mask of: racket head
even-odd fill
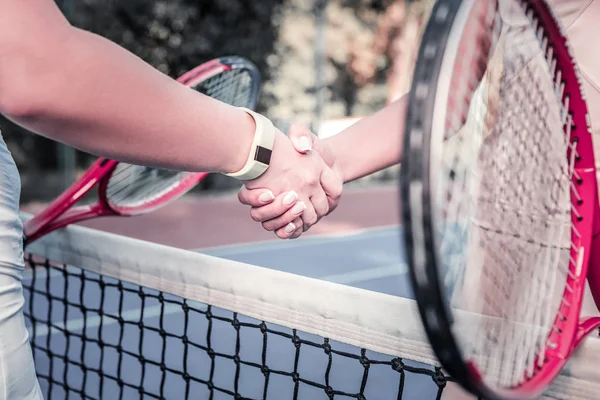
[[[440,0],[435,4],[422,39],[407,108],[400,184],[404,238],[412,284],[424,327],[432,346],[443,367],[467,390],[489,399],[536,399],[558,373],[577,343],[579,311],[590,253],[597,193],[594,159],[587,108],[571,51],[549,6],[544,0]]]
[[[137,215],[150,212],[182,196],[194,187],[209,174],[169,170],[135,165],[124,163],[118,163],[100,183],[99,194],[101,202],[117,215]],[[205,95],[234,106],[253,109],[257,106],[261,83],[260,73],[253,63],[243,58],[236,56],[228,56],[209,61],[182,75],[178,80],[182,84]]]

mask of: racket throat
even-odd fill
[[[52,222],[48,225],[42,226],[40,230],[34,231],[30,236],[24,235],[24,246],[29,244],[49,233],[53,231],[74,223],[102,216],[116,215],[115,213],[97,203],[92,205],[83,206],[67,210],[64,214]]]
[[[59,218],[63,213],[68,214],[70,208],[76,204],[98,181],[116,165],[116,161],[109,160],[101,158],[97,160],[83,176],[57,198],[43,211],[24,223],[24,234],[27,239],[27,244],[42,236],[43,234],[55,219]]]

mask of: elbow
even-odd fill
[[[65,75],[63,71],[65,67],[65,60],[69,60],[66,43],[68,43],[69,36],[63,35],[56,38],[48,36],[45,40],[31,41],[18,45],[11,46],[0,54],[0,112],[9,118],[19,121],[34,119],[50,111],[56,104],[56,98],[64,87]]]
[[[0,65],[0,113],[11,119],[18,121],[20,120],[34,118],[41,112],[40,101],[43,90],[42,85],[36,84],[37,80],[32,72],[32,68],[33,60],[28,60],[26,56],[20,56],[19,58],[13,57],[9,60],[3,59]]]
[[[27,120],[35,118],[39,113],[39,111],[35,105],[34,100],[31,96],[23,92],[22,88],[8,88],[4,85],[0,84],[0,113],[12,120],[17,121]]]

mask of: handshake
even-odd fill
[[[240,203],[251,206],[250,214],[253,220],[262,224],[263,228],[276,234],[279,238],[286,239],[297,238],[304,232],[337,207],[343,190],[344,177],[332,151],[324,141],[320,140],[304,126],[292,125],[287,138],[282,132],[277,130],[269,167],[266,172],[257,179],[246,181],[238,194]]]

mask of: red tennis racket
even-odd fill
[[[404,237],[415,296],[429,340],[443,367],[468,390],[487,399],[536,399],[551,384],[583,339],[600,326],[600,318],[580,316],[586,279],[596,303],[600,308],[600,213],[594,155],[588,112],[573,54],[549,4],[543,0],[438,0],[432,11],[420,47],[407,109],[401,184]]]
[[[24,243],[31,243],[42,236],[67,225],[89,219],[104,216],[132,216],[150,212],[178,198],[190,190],[208,174],[175,171],[132,165],[100,157],[87,171],[84,175],[55,200],[43,211],[24,223]],[[177,81],[206,95],[232,105],[252,109],[256,106],[260,89],[260,74],[254,65],[241,57],[229,56],[210,61],[199,66],[180,77]],[[97,200],[93,205],[73,206],[95,187],[99,188]]]

